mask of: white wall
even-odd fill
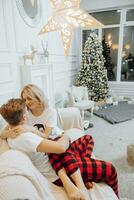
[[[127,7],[133,5],[134,5],[134,0],[92,0],[94,1],[88,0],[82,0],[81,3],[81,7],[89,11],[96,10],[103,10],[112,8],[116,8]]]
[[[15,0],[0,0],[0,96],[1,98],[0,103],[4,101],[7,98],[18,95],[21,87],[19,65],[20,67],[20,61],[22,61],[22,55],[26,52],[28,53],[30,50],[30,46],[31,44],[35,46],[39,49],[41,45],[41,40],[48,41],[49,59],[49,64],[53,64],[54,89],[55,94],[58,91],[63,91],[71,84],[77,69],[78,63],[78,49],[77,44],[78,34],[75,30],[70,51],[70,54],[67,58],[64,54],[63,47],[62,47],[60,35],[56,32],[50,33],[40,36],[37,35],[41,29],[51,15],[52,11],[49,0],[42,0],[42,18],[40,22],[36,28],[32,28],[25,24],[18,11]]]
[[[12,10],[11,1],[5,0],[0,0],[0,103],[4,101],[5,99],[10,97],[16,95],[16,91],[18,84],[18,78],[16,53],[14,38],[14,29],[12,21],[11,22],[12,16]]]

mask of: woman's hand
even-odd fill
[[[9,137],[11,138],[15,138],[22,134],[23,133],[27,131],[26,127],[22,125],[21,125],[14,127],[10,128],[10,133]]]
[[[2,130],[1,137],[2,139],[15,138],[20,135],[20,134],[24,132],[24,129],[22,125],[12,128],[11,129],[9,125],[7,126]]]
[[[29,132],[35,133],[36,132],[36,128],[33,127],[28,125],[18,125],[18,126],[10,128],[10,130],[9,128],[10,132],[8,136],[8,137],[13,138],[15,138],[22,134],[22,133]]]
[[[10,127],[9,129],[9,125],[8,125],[2,129],[1,132],[1,137],[2,139],[6,139],[10,136],[11,132]]]

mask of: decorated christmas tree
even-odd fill
[[[102,46],[102,45],[99,41],[98,37],[95,33],[91,33],[86,42],[82,53],[82,60],[78,74],[78,75],[75,82],[76,86],[86,86],[88,89],[89,97],[96,102],[99,101],[105,100],[108,95],[108,83],[105,71],[104,64],[104,59],[102,51],[103,51]]]
[[[105,36],[103,40],[102,41],[103,53],[104,59],[105,57],[104,65],[107,70],[107,76],[109,81],[114,80],[115,80],[115,76],[113,70],[113,66],[111,57],[111,53],[110,48],[108,44],[105,39]]]

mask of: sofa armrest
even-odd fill
[[[65,130],[64,134],[66,134],[70,137],[71,141],[72,142],[78,139],[84,135],[84,131],[83,131],[79,129],[74,128],[72,129]]]

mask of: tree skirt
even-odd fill
[[[99,110],[95,111],[94,110],[94,114],[102,118],[104,118],[104,119],[112,124],[123,122],[131,119],[134,118],[134,104],[129,104],[126,102],[119,102],[118,105],[106,105],[99,108]]]

